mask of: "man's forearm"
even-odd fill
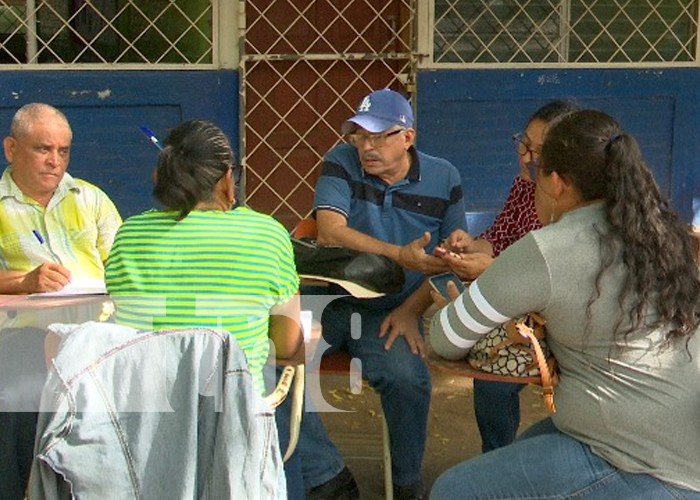
[[[346,226],[337,226],[328,230],[319,232],[317,241],[321,245],[336,245],[360,251],[373,253],[385,256],[395,261],[398,261],[400,248],[398,245],[386,242],[373,237]]]
[[[23,283],[26,273],[22,271],[0,271],[0,293],[5,294],[10,294],[27,293],[22,288]]]

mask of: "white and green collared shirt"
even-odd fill
[[[73,178],[66,172],[47,207],[43,206],[22,192],[11,177],[11,167],[7,167],[0,179],[0,269],[29,271],[48,261],[58,262],[69,269],[73,277],[103,279],[104,265],[121,220],[115,205],[103,191],[88,182]]]

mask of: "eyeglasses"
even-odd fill
[[[515,148],[517,152],[520,156],[525,156],[530,154],[531,160],[535,161],[534,160],[534,155],[540,156],[541,149],[531,149],[530,145],[526,144],[522,136],[522,133],[512,135],[512,141]]]
[[[523,142],[522,133],[512,135],[512,142],[518,154],[522,157],[524,157],[529,154],[530,156],[529,160],[526,164],[530,177],[533,182],[536,180],[537,168],[538,168],[537,161],[541,153],[541,149],[531,149],[530,146]]]
[[[347,141],[357,148],[363,145],[365,141],[368,141],[372,147],[377,148],[382,147],[386,142],[388,138],[406,130],[403,128],[392,131],[378,134],[352,133],[347,135]]]

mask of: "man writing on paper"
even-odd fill
[[[105,193],[89,183],[72,178],[66,171],[69,162],[72,133],[68,120],[62,112],[46,104],[33,103],[26,105],[17,111],[11,123],[10,134],[3,143],[6,158],[10,164],[0,179],[0,294],[19,294],[60,291],[72,280],[103,279],[105,261],[121,219],[114,205]],[[76,306],[68,309],[6,310],[0,312],[0,490],[5,499],[23,498],[31,463],[39,397],[45,374],[43,347],[46,326],[54,321],[80,322],[98,318],[95,306]]]
[[[73,278],[103,279],[104,263],[121,220],[114,205],[104,192],[87,182],[72,178],[66,171],[69,161],[72,132],[66,117],[58,110],[46,104],[30,104],[21,108],[13,118],[9,136],[3,140],[5,155],[10,164],[0,179],[0,293],[26,293],[59,291]]]

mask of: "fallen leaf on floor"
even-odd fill
[[[329,390],[329,394],[337,401],[343,401],[343,397],[340,396],[337,389],[331,389],[333,390]]]

